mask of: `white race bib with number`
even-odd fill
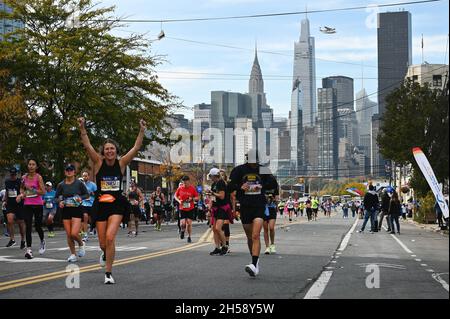
[[[118,177],[114,176],[113,177],[103,176],[100,184],[102,193],[103,192],[107,192],[120,191],[120,181]]]
[[[9,198],[16,198],[17,196],[17,190],[13,189],[15,190],[8,190],[8,191],[7,193]]]
[[[191,206],[189,201],[187,201],[183,202],[183,206],[182,204],[183,208],[190,208],[190,206]]]
[[[53,207],[53,203],[51,202],[46,202],[45,204],[45,208],[50,209],[54,208]]]

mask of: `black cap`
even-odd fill
[[[74,165],[72,164],[68,164],[65,168],[66,171],[74,171],[76,170]]]
[[[189,176],[186,175],[182,177],[181,180],[184,181],[190,180]]]
[[[9,173],[12,174],[17,174],[18,172],[16,168],[14,167],[13,167],[9,169]]]

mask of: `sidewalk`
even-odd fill
[[[441,230],[439,226],[436,224],[422,224],[415,221],[411,219],[407,219],[406,222],[415,226],[419,228],[423,229],[427,231],[439,233],[443,235],[449,235],[449,230]]]

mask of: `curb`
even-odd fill
[[[408,223],[417,227],[425,230],[430,232],[439,233],[442,235],[447,236],[449,235],[449,231],[447,230],[442,230],[435,227],[440,227],[438,226],[427,226],[427,224],[422,224],[417,222],[413,220],[409,220],[408,218],[407,223]]]

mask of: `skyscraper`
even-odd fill
[[[377,107],[377,103],[370,100],[365,89],[364,88],[356,94],[356,99],[355,103],[356,115],[358,126],[358,136],[359,136],[357,145],[362,151],[366,157],[370,158],[371,148],[370,135],[371,137],[371,128],[372,116],[378,112]]]
[[[318,91],[318,140],[319,149],[318,156],[318,171],[320,176],[324,176],[332,178],[337,178],[338,156],[337,120],[338,111],[337,110],[337,91],[333,88],[319,88]]]
[[[400,12],[387,12],[378,14],[378,28],[377,32],[378,40],[378,103],[380,116],[384,115],[385,105],[385,99],[388,94],[400,86],[406,75],[409,67],[412,63],[412,43],[411,14],[405,10]]]
[[[386,96],[401,85],[407,73],[409,67],[412,63],[412,39],[411,14],[405,10],[400,12],[387,12],[378,14],[378,28],[377,32],[378,46],[378,104],[379,116],[373,118],[372,123],[373,128],[371,138],[372,145],[371,150],[371,155],[372,171],[375,176],[385,176],[384,160],[379,152],[379,148],[376,140],[379,130],[382,125],[381,121],[386,107]]]
[[[23,23],[16,21],[5,19],[0,18],[0,41],[2,41],[4,37],[5,34],[11,33],[15,31],[20,28],[23,28]],[[4,12],[11,13],[12,9],[5,4],[4,3],[4,2],[0,0],[0,12]]]
[[[296,170],[304,165],[304,136],[303,132],[305,127],[310,127],[315,125],[315,117],[317,112],[316,107],[315,58],[315,42],[314,38],[310,36],[310,27],[308,18],[301,21],[301,33],[299,41],[294,44],[293,87],[292,85],[291,102],[291,159],[293,166]]]
[[[335,88],[337,91],[337,97],[338,109],[348,109],[352,111],[354,110],[354,81],[352,78],[344,76],[331,76],[322,79],[322,88]]]

